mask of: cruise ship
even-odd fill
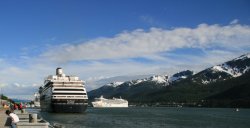
[[[39,88],[40,98],[40,106],[42,111],[55,112],[60,112],[65,113],[69,112],[70,113],[81,113],[85,111],[88,105],[88,99],[87,92],[84,85],[84,81],[80,80],[79,77],[73,76],[66,76],[63,72],[62,68],[57,68],[56,71],[56,75],[49,75],[46,79],[45,77],[44,86]]]
[[[34,103],[34,107],[36,107],[40,108],[40,95],[37,91],[34,95],[34,97],[35,97],[33,101]]]
[[[92,102],[93,107],[101,108],[106,107],[128,107],[128,101],[124,99],[120,98],[107,99],[102,96],[99,98],[95,98],[95,100],[96,101]]]

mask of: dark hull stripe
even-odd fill
[[[52,112],[61,113],[80,113],[84,112],[87,108],[87,105],[83,105],[82,103],[82,105],[78,104],[52,104]]]

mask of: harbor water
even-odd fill
[[[42,112],[38,109],[31,109],[27,111],[37,112],[39,114],[46,120],[53,124],[58,124],[63,126],[66,128],[250,128],[250,109],[239,109],[239,111],[235,111],[235,109],[231,108],[181,108],[159,107],[132,107],[128,108],[88,108],[85,112],[80,114],[74,113],[52,113]]]

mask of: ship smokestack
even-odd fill
[[[59,67],[59,68],[56,69],[56,75],[58,76],[62,76],[63,72],[63,69]]]

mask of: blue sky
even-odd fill
[[[0,50],[0,85],[6,95],[14,97],[18,95],[31,95],[38,87],[42,85],[44,77],[51,74],[54,74],[56,67],[60,66],[64,68],[66,74],[79,76],[87,82],[86,88],[90,90],[101,86],[95,84],[95,81],[105,78],[120,76],[155,74],[172,74],[181,70],[190,69],[197,72],[210,66],[221,63],[250,51],[250,1],[246,0],[133,0],[51,0],[10,0],[0,2],[0,41],[1,45]],[[15,91],[10,91],[14,87]]]

